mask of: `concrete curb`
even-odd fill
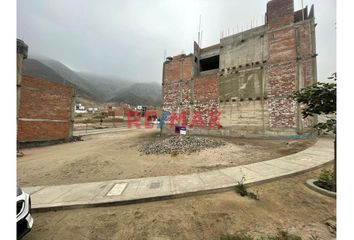
[[[318,181],[315,179],[310,179],[305,182],[305,184],[306,186],[315,191],[319,193],[336,199],[336,192],[329,191],[325,189],[319,187],[314,184],[315,181]]]
[[[245,177],[244,185],[251,186],[256,185],[299,174],[319,168],[333,162],[333,151],[330,140],[319,140],[315,145],[301,152],[275,159],[245,165],[198,173],[194,173],[185,175],[151,177],[132,179],[114,180],[99,182],[92,182],[77,184],[46,186],[23,187],[24,191],[30,194],[32,199],[32,208],[34,212],[43,212],[47,211],[104,206],[124,205],[129,204],[164,200],[227,191],[233,189],[241,178]]]
[[[204,195],[211,194],[226,192],[234,189],[237,184],[235,180],[235,185],[225,187],[205,190],[201,190],[190,192],[175,194],[160,196],[150,197],[135,199],[119,201],[114,200],[106,202],[88,203],[83,203],[67,205],[42,207],[36,207],[32,208],[32,212],[36,213],[52,211],[65,210],[69,210],[86,208],[105,207],[118,206],[135,204],[166,200],[177,199],[187,197]],[[245,186],[250,187],[259,185],[290,177],[300,175],[306,172],[312,171],[333,163],[331,160],[330,162],[319,165],[315,167],[309,168],[309,169],[277,177],[244,184]]]

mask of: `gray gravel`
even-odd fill
[[[212,138],[184,135],[178,135],[180,136],[175,136],[162,140],[158,140],[141,146],[139,149],[140,152],[144,152],[146,154],[181,154],[195,152],[205,149],[210,148],[214,148],[225,145],[227,143],[220,139],[216,139]]]

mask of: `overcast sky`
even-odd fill
[[[114,76],[140,81],[150,81],[161,82],[163,57],[166,50],[168,56],[178,55],[182,52],[187,54],[193,51],[193,41],[197,41],[198,36],[199,16],[201,15],[201,28],[203,32],[202,47],[218,43],[222,32],[231,34],[239,29],[249,29],[252,21],[252,26],[263,24],[267,0],[124,0],[17,0],[17,30],[18,38],[23,39],[29,46],[29,57],[37,55],[46,56],[60,61],[75,70]],[[318,79],[323,80],[336,71],[336,0],[303,0],[304,6],[314,4],[317,27],[316,31],[318,59]],[[295,10],[301,9],[301,0],[295,0]]]

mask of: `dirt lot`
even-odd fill
[[[323,240],[336,238],[330,232],[325,223],[328,219],[336,220],[336,199],[324,196],[309,189],[304,185],[304,180],[318,176],[320,169],[297,176],[286,178],[258,186],[252,187],[248,190],[258,193],[260,201],[241,197],[232,191],[221,193],[170,200],[122,206],[67,210],[54,212],[34,213],[34,227],[31,233],[24,238],[24,240],[39,239],[58,239],[63,240],[70,239],[137,239],[156,240],[219,239],[222,234],[248,231],[255,235],[275,233],[279,228],[299,235],[307,240],[313,234]]]
[[[19,185],[24,186],[53,185],[121,179],[136,178],[153,176],[187,174],[232,166],[236,166],[275,158],[300,151],[314,143],[313,141],[293,141],[289,143],[278,140],[224,138],[228,143],[224,146],[212,149],[207,149],[195,153],[175,156],[171,155],[144,155],[138,151],[138,145],[159,139],[158,130],[131,130],[122,132],[86,136],[83,141],[43,147],[23,149],[24,157],[17,158],[17,178]]]

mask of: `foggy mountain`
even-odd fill
[[[32,76],[59,83],[68,84],[74,86],[77,91],[77,95],[81,97],[100,102],[121,103],[127,103],[133,105],[152,105],[159,106],[161,102],[161,85],[154,82],[149,83],[145,82],[138,83],[116,77],[108,76],[104,76],[97,74],[85,72],[77,72],[71,69],[64,64],[56,60],[40,57],[35,58],[30,58],[24,61],[23,73]]]
[[[162,98],[161,90],[161,86],[157,83],[154,82],[150,83],[135,83],[117,92],[116,91],[116,96],[109,100],[109,102],[123,102],[128,103],[134,105],[152,105],[157,106],[161,104],[161,96]]]

